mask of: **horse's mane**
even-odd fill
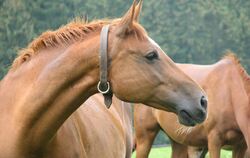
[[[242,78],[242,80],[246,89],[247,93],[250,94],[250,77],[247,72],[243,67],[240,62],[240,61],[236,55],[232,51],[228,50],[227,49],[226,54],[223,58],[223,59],[227,59],[231,61],[235,64],[238,71]]]
[[[76,18],[71,22],[65,25],[54,31],[50,31],[50,30],[43,33],[35,39],[29,44],[27,48],[21,50],[18,54],[19,54],[13,62],[11,68],[11,69],[15,69],[19,67],[22,63],[31,59],[31,57],[39,53],[38,49],[39,50],[46,48],[58,47],[59,46],[68,45],[80,40],[84,40],[88,34],[92,33],[93,32],[100,31],[103,26],[108,24],[111,23],[111,20],[97,20],[90,22],[86,22],[88,21],[78,18]],[[134,22],[134,27],[132,31],[137,39],[144,39],[146,33],[144,29],[138,24]],[[114,19],[116,20],[112,20],[112,23],[116,25],[120,19]]]
[[[94,32],[101,29],[103,25],[110,23],[110,20],[102,20],[94,21],[89,23],[84,20],[80,19],[76,19],[66,25],[61,27],[57,30],[53,31],[47,31],[43,33],[29,44],[27,48],[22,49],[18,54],[19,54],[16,58],[12,64],[11,69],[14,69],[18,67],[24,62],[30,59],[30,58],[38,53],[38,50],[40,50],[44,48],[57,47],[59,46],[72,44],[74,42],[79,40],[83,40],[86,35],[92,32]]]

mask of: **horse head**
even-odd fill
[[[110,61],[109,70],[109,79],[112,86],[112,90],[116,96],[122,100],[130,102],[139,102],[157,108],[164,110],[171,111],[178,114],[181,123],[188,125],[193,125],[197,123],[201,123],[206,117],[206,110],[207,102],[205,92],[194,81],[178,68],[175,64],[164,52],[157,43],[150,38],[145,30],[138,22],[142,2],[141,0],[137,6],[135,0],[133,5],[125,15],[119,20],[110,25],[109,40],[110,43],[109,48],[109,57]]]

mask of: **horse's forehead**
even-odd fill
[[[160,48],[160,47],[152,38],[148,37],[148,39],[152,45],[153,45],[158,48]]]

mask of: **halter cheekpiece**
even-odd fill
[[[108,41],[109,25],[106,25],[102,27],[100,38],[100,48],[99,52],[100,64],[100,80],[98,83],[97,88],[99,92],[103,94],[104,98],[104,102],[107,108],[108,108],[111,106],[112,102],[112,98],[113,92],[112,94],[111,86],[108,80]]]

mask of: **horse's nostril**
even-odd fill
[[[201,105],[206,111],[207,107],[207,99],[203,96],[202,95],[200,102]]]

